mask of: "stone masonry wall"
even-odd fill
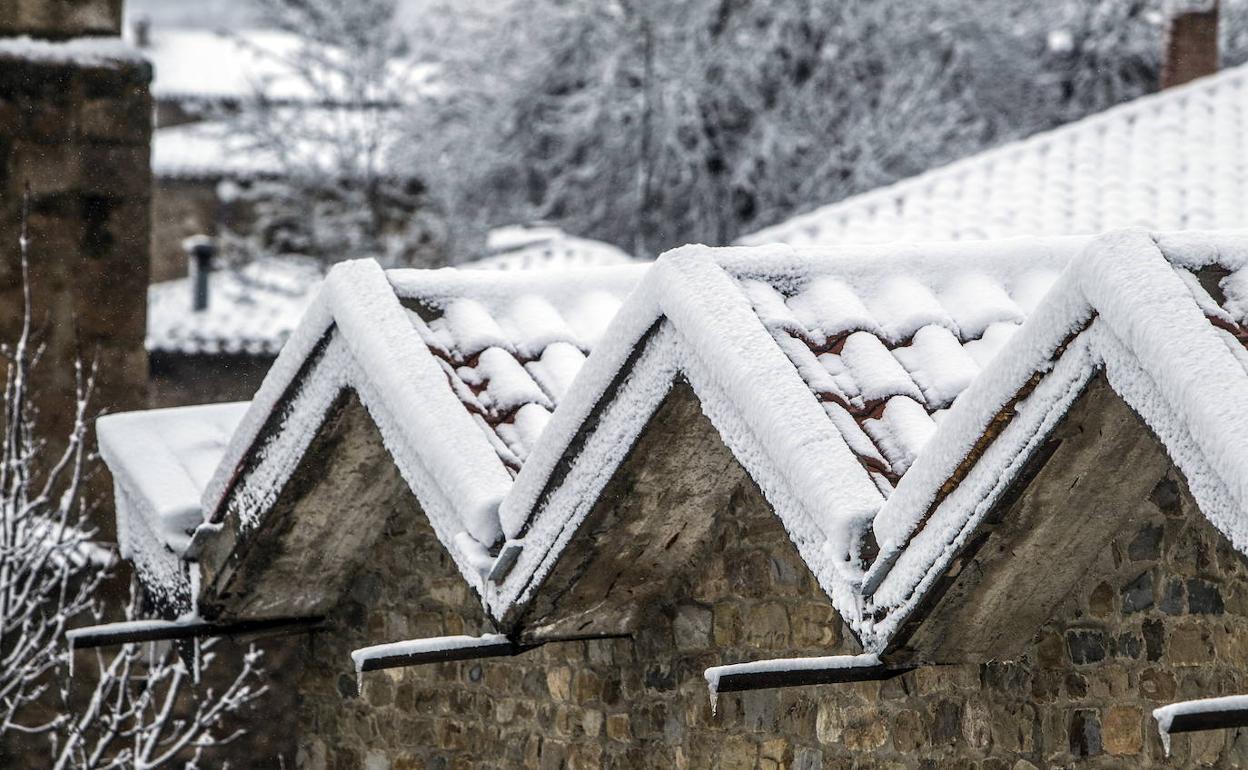
[[[151,127],[150,66],[138,61],[92,66],[63,62],[0,58],[0,340],[13,341],[21,324],[21,274],[18,244],[23,188],[30,183],[30,268],[37,334],[47,348],[36,377],[44,426],[51,436],[61,436],[72,418],[73,360],[78,357],[100,364],[94,406],[115,410],[142,407],[146,379],[145,328],[150,185],[149,146]]]
[[[354,646],[413,637],[488,631],[475,598],[460,580],[421,516],[409,512],[395,522],[335,614],[335,627],[304,648],[297,767],[464,770],[468,768],[679,768],[831,770],[844,768],[1025,770],[1048,767],[1248,767],[1248,731],[1222,731],[1175,737],[1173,758],[1165,760],[1149,710],[1174,699],[1248,692],[1248,570],[1243,559],[1199,514],[1178,477],[1163,481],[1141,507],[1142,529],[1125,533],[1104,555],[1114,579],[1077,588],[1018,661],[919,669],[889,681],[724,694],[712,715],[701,671],[709,665],[778,656],[854,652],[833,611],[752,484],[740,489],[720,521],[704,563],[690,565],[687,583],[670,588],[668,601],[646,609],[634,638],[553,644],[510,659],[492,659],[377,672],[364,676],[363,697],[357,697],[347,655]]]

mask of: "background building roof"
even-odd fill
[[[1092,234],[1114,228],[1140,226],[1155,229],[1234,229],[1248,225],[1248,66],[1240,66],[1182,87],[1166,90],[1017,143],[1012,143],[883,188],[828,205],[739,239],[744,246],[776,242],[798,245],[898,241],[979,239],[1068,234]]]

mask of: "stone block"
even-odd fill
[[[152,128],[148,102],[140,98],[126,101],[105,97],[84,99],[79,108],[77,120],[79,133],[88,140],[122,144],[145,145]]]
[[[600,711],[593,709],[587,709],[582,713],[581,724],[582,731],[587,737],[596,738],[602,731],[604,720],[604,714]]]
[[[1185,611],[1186,603],[1186,594],[1183,581],[1172,577],[1166,581],[1158,607],[1164,613],[1170,615],[1179,615]]]
[[[1220,615],[1224,613],[1224,603],[1218,586],[1212,582],[1193,578],[1186,581],[1186,588],[1189,612],[1196,614]]]
[[[902,709],[892,716],[891,731],[894,749],[900,753],[908,753],[917,752],[927,744],[927,737],[921,713],[912,709]]]
[[[603,749],[598,743],[578,743],[570,747],[568,759],[568,770],[598,770],[603,767]]]
[[[146,145],[118,145],[103,143],[92,143],[81,146],[80,157],[81,190],[85,193],[111,198],[118,197],[135,197],[146,198],[150,190],[150,151]]]
[[[83,187],[82,155],[80,147],[66,143],[51,145],[36,144],[28,141],[13,142],[4,176],[12,181],[13,192],[20,197],[20,191],[29,183],[33,209],[51,196],[78,193]]]
[[[715,645],[719,647],[731,647],[736,645],[738,640],[742,638],[743,632],[742,618],[737,603],[730,601],[725,601],[716,604],[713,609],[713,633]]]
[[[1106,657],[1106,641],[1104,632],[1096,629],[1075,629],[1066,632],[1066,638],[1070,659],[1074,664],[1079,665],[1100,662]]]
[[[1061,635],[1047,628],[1039,636],[1039,640],[1036,645],[1036,658],[1039,665],[1045,668],[1056,668],[1065,664],[1066,660],[1066,646]]]
[[[1109,754],[1119,756],[1140,754],[1143,749],[1143,735],[1142,731],[1143,715],[1139,709],[1125,706],[1113,706],[1106,711],[1102,726],[1104,750]]]
[[[1190,624],[1173,627],[1170,631],[1167,643],[1166,660],[1174,666],[1194,666],[1207,664],[1213,659],[1214,651],[1209,631],[1204,627]]]
[[[1097,711],[1090,709],[1076,709],[1071,713],[1069,721],[1069,753],[1076,757],[1092,757],[1102,753],[1102,737],[1100,719]]]
[[[755,770],[758,759],[758,746],[742,735],[730,735],[725,737],[718,752],[719,764],[719,770]]]
[[[546,684],[549,695],[557,701],[568,701],[571,695],[572,670],[566,666],[559,666],[546,671]]]
[[[1129,544],[1127,550],[1128,558],[1133,561],[1149,561],[1158,559],[1160,555],[1162,539],[1164,530],[1162,526],[1147,523],[1136,535]]]
[[[1115,593],[1112,587],[1102,581],[1093,590],[1089,596],[1088,604],[1089,612],[1093,617],[1102,618],[1109,617],[1114,611]]]
[[[790,606],[789,613],[793,647],[798,649],[811,648],[832,649],[841,643],[840,627],[841,623],[840,618],[830,604],[808,602]]]
[[[1154,574],[1150,571],[1146,571],[1138,576],[1122,589],[1121,595],[1123,612],[1129,614],[1146,610],[1154,605]]]
[[[713,617],[711,609],[697,604],[682,604],[676,610],[676,614],[672,624],[676,647],[680,651],[702,650],[710,647]]]
[[[1166,643],[1165,636],[1165,624],[1159,619],[1149,619],[1144,621],[1142,628],[1145,647],[1146,660],[1155,662],[1161,660],[1165,652]]]
[[[746,645],[759,650],[784,650],[790,647],[789,621],[784,606],[777,602],[769,602],[752,607],[747,616],[744,629]]]
[[[611,740],[622,742],[626,742],[632,739],[632,734],[629,715],[624,713],[609,714],[606,719],[606,729],[607,737]]]
[[[824,770],[823,755],[819,750],[805,747],[796,750],[794,754],[794,758],[792,770]]]
[[[88,35],[115,35],[120,33],[122,13],[122,0],[82,0],[51,2],[44,0],[8,0],[6,13],[0,16],[0,35],[30,35],[49,38],[64,38]]]
[[[973,699],[967,701],[963,709],[961,726],[962,734],[967,744],[973,748],[981,750],[986,750],[992,745],[991,713],[986,702],[981,699]]]
[[[1167,703],[1174,700],[1177,684],[1173,673],[1167,670],[1150,668],[1141,672],[1139,676],[1139,691],[1149,700],[1160,703]]]
[[[869,707],[848,707],[833,703],[821,702],[819,707],[816,725],[816,734],[819,741],[825,744],[839,744],[851,751],[870,751],[883,745],[887,738],[887,722],[877,709]]]

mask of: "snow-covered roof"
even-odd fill
[[[179,585],[180,566],[176,555],[184,551],[193,532],[202,519],[198,490],[202,490],[219,462],[227,444],[249,406],[244,402],[151,410],[100,417],[97,423],[99,449],[113,476],[117,509],[118,539],[122,554],[151,580],[168,585]],[[189,600],[189,593],[175,594],[171,599]]]
[[[1202,511],[1241,551],[1248,551],[1247,417],[1238,407],[1248,396],[1248,235],[1228,234],[1155,235],[1128,229],[1103,236],[916,245],[678,249],[649,264],[561,273],[382,271],[369,261],[339,264],[261,388],[201,497],[206,517],[187,554],[191,559],[226,526],[252,532],[276,500],[342,389],[354,389],[439,538],[493,617],[506,624],[541,591],[543,581],[677,379],[688,382],[719,436],[767,498],[805,562],[868,652],[881,653],[1047,435],[1097,372],[1152,428],[1184,475]]]
[[[321,285],[323,276],[318,263],[302,257],[260,259],[236,269],[218,270],[209,276],[209,308],[198,312],[191,310],[192,288],[189,277],[157,283],[149,287],[146,344],[148,352],[190,355],[247,355],[275,356],[298,324]],[[557,236],[513,251],[462,264],[460,269],[525,271],[534,270],[566,270],[591,266],[634,264],[632,257],[606,243],[575,237],[556,229]]]
[[[612,244],[571,235],[556,226],[538,224],[534,225],[511,225],[493,229],[487,235],[487,255],[462,266],[466,268],[506,270],[559,269],[625,264],[637,261],[630,255]]]
[[[883,188],[831,204],[739,239],[742,246],[778,242],[798,246],[819,244],[930,240],[952,240],[1095,233],[1131,225],[1164,230],[1240,228],[1248,224],[1248,66],[1240,66],[1177,88],[1168,89],[1030,138],[994,149]]]
[[[299,36],[273,29],[218,30],[153,26],[148,33],[150,42],[140,51],[152,63],[154,71],[151,93],[155,99],[175,101],[235,102],[254,97],[261,88],[270,100],[296,102],[325,102],[327,95],[312,88],[309,79],[299,74],[295,65],[305,43]],[[429,64],[396,66],[396,73],[410,88],[399,89],[413,97],[436,90],[437,66]]]
[[[190,278],[180,278],[149,286],[146,346],[149,353],[168,353],[190,355],[238,355],[275,356],[299,323],[322,281],[321,269],[315,261],[303,258],[270,258],[247,263],[240,268],[219,270],[209,274],[208,307],[200,312],[192,309],[192,287]]]
[[[401,179],[414,178],[417,174],[391,161],[389,140],[367,159],[372,168],[365,169],[363,154],[339,147],[345,139],[354,135],[375,136],[377,130],[368,128],[381,122],[401,120],[402,112],[398,108],[354,109],[317,106],[284,106],[267,111],[265,119],[271,122],[265,131],[288,137],[280,156],[270,147],[259,144],[255,132],[248,129],[244,121],[258,119],[247,114],[158,128],[153,132],[151,161],[152,173],[157,179],[184,180],[251,179],[281,177],[294,173],[312,172],[353,177],[366,171],[374,175]]]

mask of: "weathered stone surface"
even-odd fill
[[[1087,709],[1077,709],[1071,713],[1069,731],[1069,746],[1070,754],[1075,757],[1090,757],[1101,753],[1102,747],[1101,727],[1099,715],[1095,710]]]
[[[1074,582],[1070,596],[1028,636],[1032,639],[1014,659],[922,668],[890,681],[721,695],[712,715],[701,672],[709,665],[762,658],[855,652],[852,638],[824,645],[820,623],[826,601],[808,573],[791,576],[801,590],[778,597],[773,564],[790,559],[792,544],[752,484],[736,491],[715,517],[704,552],[640,611],[632,638],[551,644],[518,657],[406,670],[375,692],[366,681],[365,698],[345,700],[336,693],[348,650],[403,628],[431,636],[454,628],[477,634],[488,627],[472,593],[450,590],[455,568],[417,512],[399,511],[382,548],[363,564],[334,614],[335,629],[309,645],[296,687],[305,697],[299,711],[303,757],[354,770],[379,751],[396,767],[458,767],[749,768],[753,770],[888,770],[1089,768],[1234,767],[1229,735],[1201,742],[1178,738],[1174,761],[1163,758],[1149,715],[1152,707],[1184,697],[1248,691],[1248,677],[1236,639],[1248,637],[1248,618],[1236,611],[1226,588],[1241,567],[1219,555],[1218,534],[1208,525],[1163,513],[1149,497],[1152,481],[1134,503],[1139,509],[1094,568],[1095,578]],[[1155,570],[1158,589],[1174,578],[1207,580],[1225,597],[1223,614],[1167,614],[1158,606],[1127,614],[1118,609],[1118,599],[1146,565]],[[1149,566],[1126,557],[1140,529],[1169,521],[1183,526],[1164,529],[1158,558]],[[788,620],[788,647],[765,649],[775,638],[750,632],[753,622],[780,624]],[[1189,637],[1212,652],[1201,666],[1182,663]],[[1114,597],[1103,617],[1089,614],[1094,591]],[[1179,481],[1177,510],[1192,512]]]
[[[1140,612],[1153,606],[1154,601],[1153,592],[1153,576],[1151,572],[1143,572],[1122,590],[1122,612],[1127,613]]]
[[[1103,723],[1103,738],[1105,752],[1114,755],[1137,755],[1143,750],[1143,736],[1142,731],[1143,715],[1140,710],[1132,707],[1114,706],[1106,711]]]
[[[33,379],[41,433],[58,445],[67,434],[75,411],[74,359],[95,356],[99,363],[91,404],[95,410],[124,411],[145,406],[147,367],[144,346],[149,233],[151,101],[147,88],[151,73],[146,63],[118,63],[106,66],[83,66],[67,62],[27,61],[3,55],[0,59],[0,343],[13,342],[20,330],[22,302],[18,241],[24,188],[30,186],[30,283],[37,326],[45,351]],[[111,27],[111,15],[121,13],[119,0],[82,0],[56,3],[10,0],[0,12],[0,35],[47,32],[51,36],[74,36],[93,25]],[[107,474],[98,474],[88,492],[105,503],[96,522],[104,539],[112,538],[111,487]],[[105,114],[116,132],[105,140],[96,135]],[[93,165],[102,158],[126,160],[101,171]],[[108,184],[97,183],[106,172]]]
[[[1186,589],[1188,600],[1188,608],[1191,613],[1219,615],[1224,612],[1224,603],[1219,589],[1216,584],[1200,579],[1189,579],[1186,583]]]
[[[1101,662],[1106,656],[1106,640],[1103,632],[1095,629],[1080,629],[1067,632],[1067,644],[1071,661],[1077,665]]]

